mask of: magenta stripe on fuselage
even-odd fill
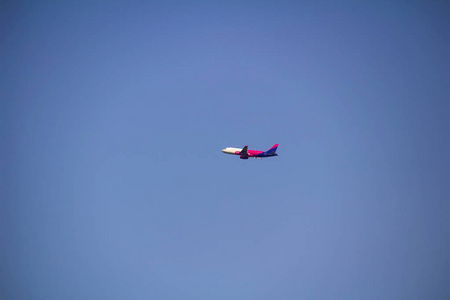
[[[253,150],[249,150],[247,151],[249,156],[257,156],[259,154],[263,153],[264,151]]]

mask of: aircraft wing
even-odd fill
[[[247,149],[248,151],[248,146],[246,146],[241,150],[240,155],[244,156],[248,156],[248,152]]]

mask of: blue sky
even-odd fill
[[[0,299],[448,299],[450,295],[449,147],[450,77],[450,7],[443,1],[128,1],[89,2],[11,1],[0,5],[0,129],[1,164],[0,215]],[[266,150],[277,142],[279,157],[246,161],[220,152],[222,148],[249,145],[249,149]]]

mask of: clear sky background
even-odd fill
[[[2,1],[0,8],[0,154],[0,299],[422,299],[450,299],[450,132],[450,5],[444,1]],[[249,145],[250,149],[267,150],[277,142],[279,157],[246,161],[220,152],[223,148]]]

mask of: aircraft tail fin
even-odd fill
[[[277,147],[278,149],[278,144],[276,144],[272,147],[267,151],[266,150],[266,154],[271,155],[277,155],[276,153]]]

